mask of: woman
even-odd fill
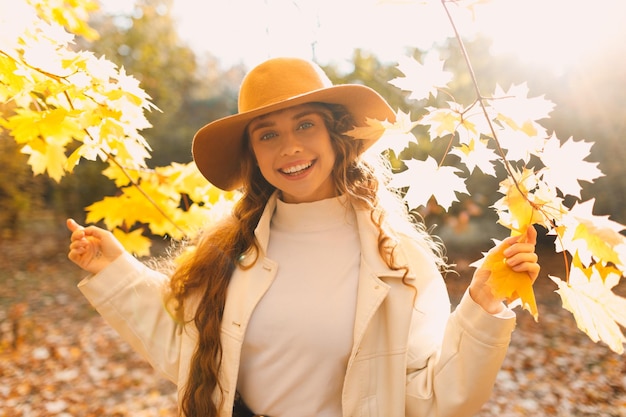
[[[160,372],[178,385],[180,412],[188,417],[237,415],[249,408],[259,415],[279,417],[316,416],[472,416],[488,398],[515,325],[515,314],[494,297],[486,283],[491,271],[479,268],[455,312],[451,314],[449,300],[440,271],[445,266],[440,247],[421,227],[410,222],[401,201],[384,188],[388,170],[367,161],[364,152],[376,139],[358,140],[344,134],[368,118],[394,120],[394,112],[380,95],[362,85],[332,85],[320,68],[307,60],[276,57],[252,69],[241,85],[238,114],[205,125],[194,137],[193,154],[198,169],[214,185],[224,190],[240,189],[243,193],[230,216],[208,230],[169,278],[143,265],[123,250],[110,233],[93,226],[85,228],[68,219],[68,228],[72,231],[69,258],[92,275],[78,286],[103,317]],[[536,233],[531,227],[526,237],[505,239],[507,262],[515,271],[526,271],[533,281],[540,271],[534,249]]]

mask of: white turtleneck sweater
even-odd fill
[[[275,280],[254,311],[243,344],[238,384],[238,390],[250,408],[257,413],[263,413],[273,417],[341,417],[341,395],[347,363],[352,345],[360,258],[360,244],[354,211],[343,196],[310,203],[288,204],[279,200],[270,227],[270,236],[267,256],[278,263],[278,271]]]

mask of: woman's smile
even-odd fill
[[[314,162],[315,161],[311,161],[306,163],[301,163],[280,169],[281,172],[291,177],[293,177],[297,176],[306,172],[313,166]]]

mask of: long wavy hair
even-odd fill
[[[181,320],[190,315],[185,314],[186,303],[192,295],[200,300],[193,314],[193,323],[198,331],[198,342],[190,367],[190,373],[181,401],[181,413],[188,417],[217,417],[220,404],[215,403],[214,398],[223,398],[218,376],[221,362],[222,350],[220,339],[220,330],[229,282],[235,268],[250,268],[249,259],[257,260],[260,255],[254,232],[269,198],[276,190],[261,174],[256,164],[248,138],[244,138],[247,144],[247,156],[243,162],[244,182],[241,197],[234,206],[232,214],[209,229],[194,242],[196,248],[178,264],[171,277],[167,305],[173,306],[173,313]],[[338,194],[347,196],[349,201],[356,207],[370,210],[372,221],[379,231],[378,242],[379,253],[391,269],[405,270],[405,278],[409,270],[405,265],[395,265],[393,253],[394,243],[393,230],[412,234],[432,250],[433,260],[442,268],[445,264],[443,246],[426,231],[422,222],[416,221],[407,212],[401,198],[384,186],[390,173],[389,164],[381,163],[382,158],[368,162],[362,153],[363,142],[345,134],[355,125],[353,119],[343,106],[314,102],[324,120],[335,154],[335,162],[332,175]],[[246,253],[246,265],[240,262]],[[393,227],[387,218],[395,220]]]

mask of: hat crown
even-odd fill
[[[303,59],[291,58],[275,58],[264,62],[251,70],[241,84],[238,102],[238,110],[240,114],[293,98],[320,89],[332,87],[332,83],[323,71],[317,64]]]

